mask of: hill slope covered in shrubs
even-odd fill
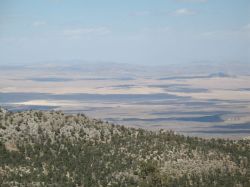
[[[126,186],[140,186],[144,187],[171,186],[238,186],[250,186],[250,140],[233,140],[213,139],[207,140],[194,137],[187,137],[168,131],[159,131],[155,132],[110,124],[101,120],[91,119],[82,114],[69,115],[56,111],[27,111],[12,113],[0,108],[0,186],[94,186],[115,186],[119,187]]]

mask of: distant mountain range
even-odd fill
[[[143,65],[129,64],[122,63],[104,62],[89,62],[78,60],[73,60],[71,61],[59,61],[38,63],[22,65],[0,65],[1,70],[21,70],[19,69],[28,70],[37,70],[44,71],[48,70],[68,72],[85,72],[89,73],[92,72],[96,74],[105,75],[111,75],[115,76],[119,74],[130,76],[134,76],[138,74],[147,76],[154,75],[158,75],[162,76],[167,74],[170,75],[178,75],[182,74],[183,76],[194,75],[192,74],[198,75],[217,76],[222,77],[230,75],[250,75],[250,64],[248,63],[231,62],[225,63],[198,62],[194,63],[178,64],[154,65],[147,66]]]

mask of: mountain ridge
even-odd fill
[[[250,170],[249,166],[250,156],[250,140],[242,140],[205,139],[180,135],[176,134],[172,131],[165,131],[161,130],[156,132],[140,129],[130,128],[112,124],[95,119],[91,119],[83,114],[72,115],[57,111],[36,111],[10,112],[0,109],[0,186],[143,186],[250,186]]]

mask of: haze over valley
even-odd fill
[[[206,137],[244,138],[250,135],[250,65],[246,63],[204,63],[200,62],[183,65],[159,66],[151,66],[111,63],[91,63],[78,60],[66,62],[61,62],[57,63],[53,62],[34,65],[17,66],[1,66],[0,71],[0,105],[5,107],[12,111],[18,111],[34,109],[39,110],[61,110],[67,113],[84,113],[90,116],[126,126],[139,127],[152,130],[163,129],[173,130],[179,133],[188,135]]]

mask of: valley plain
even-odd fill
[[[153,130],[162,129],[170,129],[182,134],[204,137],[219,137],[236,139],[248,137],[250,133],[250,65],[237,63],[212,64],[204,63],[195,63],[184,66],[173,65],[173,66],[157,66],[148,67],[144,66],[110,63],[95,64],[78,61],[74,61],[66,63],[45,63],[34,66],[29,65],[23,66],[4,66],[0,67],[0,105],[11,111],[17,111],[34,109],[43,110],[61,110],[67,113],[84,113],[89,116],[97,118],[127,126],[144,128]]]

